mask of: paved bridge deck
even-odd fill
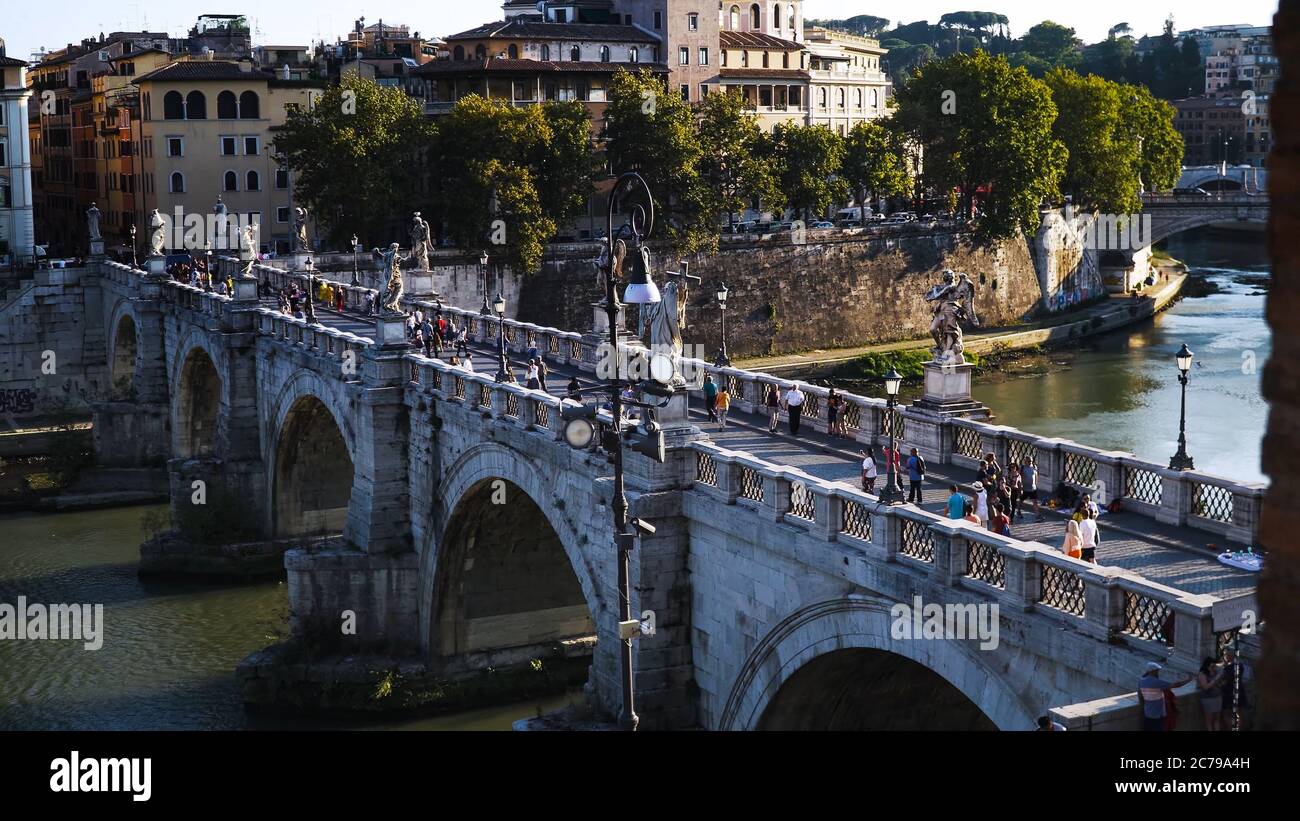
[[[1196,528],[1170,526],[1135,513],[1103,514],[1097,558],[1100,564],[1120,567],[1146,577],[1152,581],[1192,593],[1228,598],[1253,593],[1257,585],[1256,574],[1230,568],[1218,562],[1210,545],[1224,544],[1224,539]],[[847,439],[829,436],[804,425],[797,438],[791,437],[784,421],[777,436],[767,432],[767,418],[745,412],[733,406],[725,432],[709,420],[698,397],[692,397],[691,418],[718,446],[747,453],[775,464],[797,468],[820,479],[843,482],[858,488],[861,444]],[[935,465],[925,482],[925,511],[946,516],[947,487],[955,482],[967,493],[977,474],[955,465]],[[1044,522],[1035,522],[1032,512],[1013,525],[1014,538],[1059,546],[1064,536],[1064,515],[1043,507]],[[367,337],[374,336],[374,319],[317,308],[317,318],[323,325]],[[570,366],[549,364],[548,390],[552,395],[563,396],[569,379],[575,375],[583,386],[595,384],[591,374]],[[497,370],[497,352],[494,346],[470,343],[475,372],[490,375]],[[521,385],[524,365],[517,357],[510,362]],[[443,350],[443,361],[449,360],[453,351]],[[883,469],[876,488],[884,487]],[[264,303],[275,310],[274,299]]]

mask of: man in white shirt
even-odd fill
[[[1099,532],[1095,515],[1091,510],[1088,515],[1079,524],[1082,553],[1081,558],[1085,561],[1096,563],[1095,552],[1099,542]]]
[[[806,400],[805,394],[795,385],[788,390],[785,397],[785,403],[789,421],[789,428],[791,436],[797,436],[799,431],[802,411],[802,407]]]

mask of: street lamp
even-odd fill
[[[131,237],[132,253],[132,268],[138,268],[137,248],[136,243],[137,229],[134,223],[129,227],[129,232]]]
[[[1185,343],[1175,355],[1181,388],[1180,429],[1178,440],[1178,451],[1170,460],[1170,470],[1194,470],[1193,458],[1188,455],[1186,448],[1185,422],[1186,418],[1186,390],[1188,382],[1188,376],[1193,360],[1193,353]]]
[[[511,381],[505,345],[504,325],[505,301],[502,294],[498,291],[492,306],[499,319],[498,344],[499,364],[495,382],[501,383]]]
[[[486,251],[482,252],[479,260],[482,282],[483,303],[480,311],[480,315],[486,317],[491,316],[491,311],[488,304],[487,297],[487,269],[489,257]]]
[[[892,365],[890,371],[883,377],[887,398],[887,418],[889,425],[889,448],[887,456],[887,483],[879,498],[881,502],[890,505],[904,503],[904,494],[897,477],[896,440],[896,424],[895,409],[902,380],[901,376]]]
[[[357,254],[358,244],[358,238],[354,233],[351,237],[352,253],[352,260],[353,264],[351,285],[355,286],[359,286],[359,274]]]
[[[309,256],[305,264],[308,276],[308,283],[306,299],[306,307],[304,319],[310,324],[317,324],[317,320],[314,309],[315,289],[316,289],[312,259]]]
[[[579,392],[598,391],[608,393],[612,420],[600,443],[613,465],[613,489],[611,505],[618,562],[619,636],[623,695],[620,728],[634,732],[639,723],[634,704],[631,640],[641,632],[641,622],[632,618],[628,559],[638,533],[655,533],[653,526],[646,522],[629,518],[624,476],[623,455],[624,445],[662,464],[666,460],[663,430],[651,414],[656,405],[624,398],[619,367],[616,363],[611,381]],[[620,234],[630,229],[631,235],[624,299],[628,304],[658,304],[662,298],[649,272],[641,246],[655,225],[653,196],[643,177],[633,171],[621,175],[609,193],[607,211],[605,301],[610,350],[619,356],[618,319],[621,306],[616,294],[613,215],[624,193],[633,193],[638,188],[645,193],[645,204],[633,204],[628,225],[620,226]],[[586,448],[594,442],[599,411],[595,406],[564,407],[565,439],[574,448]],[[653,396],[670,397],[676,392],[672,384],[675,368],[670,358],[653,354],[650,370],[654,381],[642,383],[640,390]],[[637,431],[624,431],[623,410],[626,404],[647,409],[646,420]]]
[[[211,247],[211,240],[205,240],[205,271],[204,288],[205,292],[212,292],[212,288]]]
[[[730,367],[731,363],[727,353],[727,348],[725,314],[727,307],[727,300],[729,291],[724,281],[717,290],[716,295],[720,309],[721,337],[721,347],[716,363],[718,367]]]

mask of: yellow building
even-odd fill
[[[134,81],[141,91],[141,158],[144,170],[143,188],[146,213],[156,207],[174,231],[189,221],[211,216],[220,197],[232,221],[242,217],[258,224],[262,251],[289,251],[294,205],[291,174],[279,165],[273,151],[275,132],[286,120],[289,110],[309,108],[323,91],[317,81],[279,79],[271,73],[255,70],[253,63],[198,59],[173,62]]]

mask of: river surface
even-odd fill
[[[245,713],[232,669],[245,656],[284,637],[288,603],[282,582],[222,585],[141,580],[136,576],[142,517],[149,507],[90,512],[0,517],[0,602],[14,604],[21,594],[30,603],[102,603],[105,622],[103,648],[91,651],[72,641],[0,641],[0,729],[171,729],[354,728],[446,730],[508,729],[514,720],[553,710],[575,700],[575,695],[417,720],[354,722],[257,718]],[[1261,234],[1234,240],[1199,238],[1171,244],[1169,252],[1218,281],[1225,292],[1205,298],[1186,299],[1144,326],[1105,337],[1052,359],[1067,362],[1041,375],[977,382],[974,395],[994,409],[1000,423],[1164,462],[1177,449],[1178,393],[1174,353],[1185,341],[1197,354],[1188,393],[1188,442],[1199,469],[1243,480],[1262,480],[1258,459],[1266,412],[1258,377],[1270,350],[1270,334],[1264,319],[1264,299],[1254,286],[1232,282],[1235,275],[1268,272]]]
[[[1135,453],[1142,458],[1166,464],[1177,448],[1180,395],[1174,354],[1185,342],[1196,354],[1187,389],[1187,448],[1198,470],[1243,481],[1267,481],[1260,467],[1261,443],[1266,424],[1267,405],[1261,394],[1261,376],[1271,349],[1271,333],[1264,315],[1266,298],[1257,285],[1236,283],[1234,276],[1267,274],[1270,270],[1263,233],[1241,232],[1240,238],[1217,235],[1176,238],[1167,245],[1171,255],[1218,284],[1224,291],[1204,298],[1186,298],[1141,327],[1104,336],[1053,360],[1069,364],[1055,365],[1041,375],[976,382],[974,397],[994,409],[998,422],[1040,435],[1068,438],[1089,446]]]
[[[508,730],[514,720],[557,709],[577,697],[569,696],[427,718],[395,721],[338,721],[270,718],[245,714],[233,669],[248,654],[281,639],[287,630],[287,598],[283,582],[220,585],[166,581],[142,581],[137,575],[142,516],[151,506],[86,512],[0,517],[0,602],[15,605],[20,594],[30,603],[103,603],[103,647],[86,651],[81,641],[0,640],[0,729],[326,729]]]

